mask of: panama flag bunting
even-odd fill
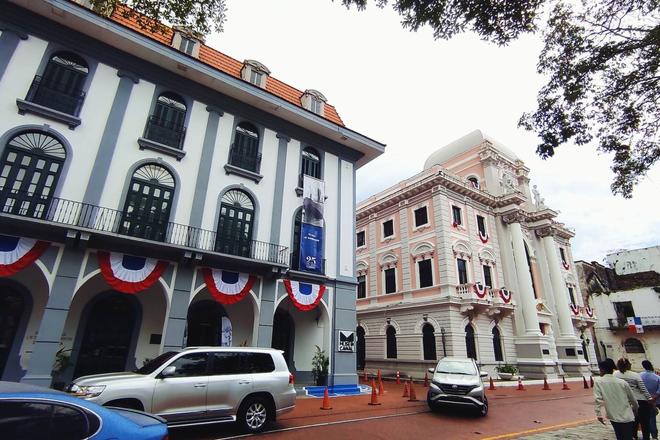
[[[488,288],[480,283],[478,282],[474,284],[474,290],[476,294],[479,298],[484,298],[488,293]]]
[[[627,317],[627,321],[629,330],[632,333],[644,333],[643,326],[641,321],[641,317]]]
[[[169,264],[165,261],[111,252],[98,251],[98,257],[100,269],[103,276],[107,283],[116,290],[123,293],[134,294],[147,289],[153,285],[163,273]]]
[[[501,299],[502,299],[504,303],[509,304],[512,298],[512,296],[511,291],[503,288],[499,290],[499,295]]]
[[[18,237],[6,235],[0,235],[0,276],[6,277],[14,274],[24,269],[38,259],[49,246],[48,242],[22,237]]]
[[[284,282],[288,295],[298,310],[306,311],[314,309],[321,300],[325,290],[325,286],[322,284],[316,284],[306,283],[285,279]]]
[[[209,291],[216,301],[223,304],[233,304],[239,302],[246,296],[253,286],[257,278],[253,275],[219,269],[202,268],[202,275]]]

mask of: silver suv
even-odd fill
[[[294,376],[289,372],[281,351],[272,349],[224,347],[193,347],[164,353],[134,372],[107,373],[77,378],[66,390],[70,393],[101,405],[143,410],[164,417],[170,426],[183,426],[238,421],[250,432],[262,431],[267,422],[274,421],[278,416],[295,408]]]
[[[427,397],[427,403],[432,411],[437,411],[441,405],[477,408],[480,416],[486,416],[488,412],[488,403],[482,378],[487,377],[488,373],[480,372],[477,365],[473,359],[456,357],[445,357],[439,361],[435,369],[431,368],[427,371],[433,374]]]

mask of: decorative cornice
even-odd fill
[[[15,34],[19,39],[23,40],[27,40],[29,36],[27,32],[18,26],[10,23],[4,22],[0,22],[0,31],[5,32],[9,32]]]
[[[219,115],[221,118],[224,114],[224,111],[218,107],[217,106],[209,105],[206,107],[206,111],[210,113],[215,113]]]
[[[118,70],[117,72],[117,76],[121,78],[127,78],[133,82],[134,84],[138,84],[140,82],[140,78],[135,74],[131,72],[124,70]]]

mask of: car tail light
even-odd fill
[[[294,385],[294,375],[290,373],[289,376],[289,384]]]

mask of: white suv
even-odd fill
[[[295,408],[294,376],[289,372],[281,351],[272,349],[225,347],[191,347],[178,351],[172,351],[164,353],[134,372],[125,372],[94,375],[77,378],[66,390],[72,394],[102,405],[142,410],[164,417],[170,426],[183,426],[238,421],[250,432],[262,431],[267,422],[274,421],[276,417]]]

